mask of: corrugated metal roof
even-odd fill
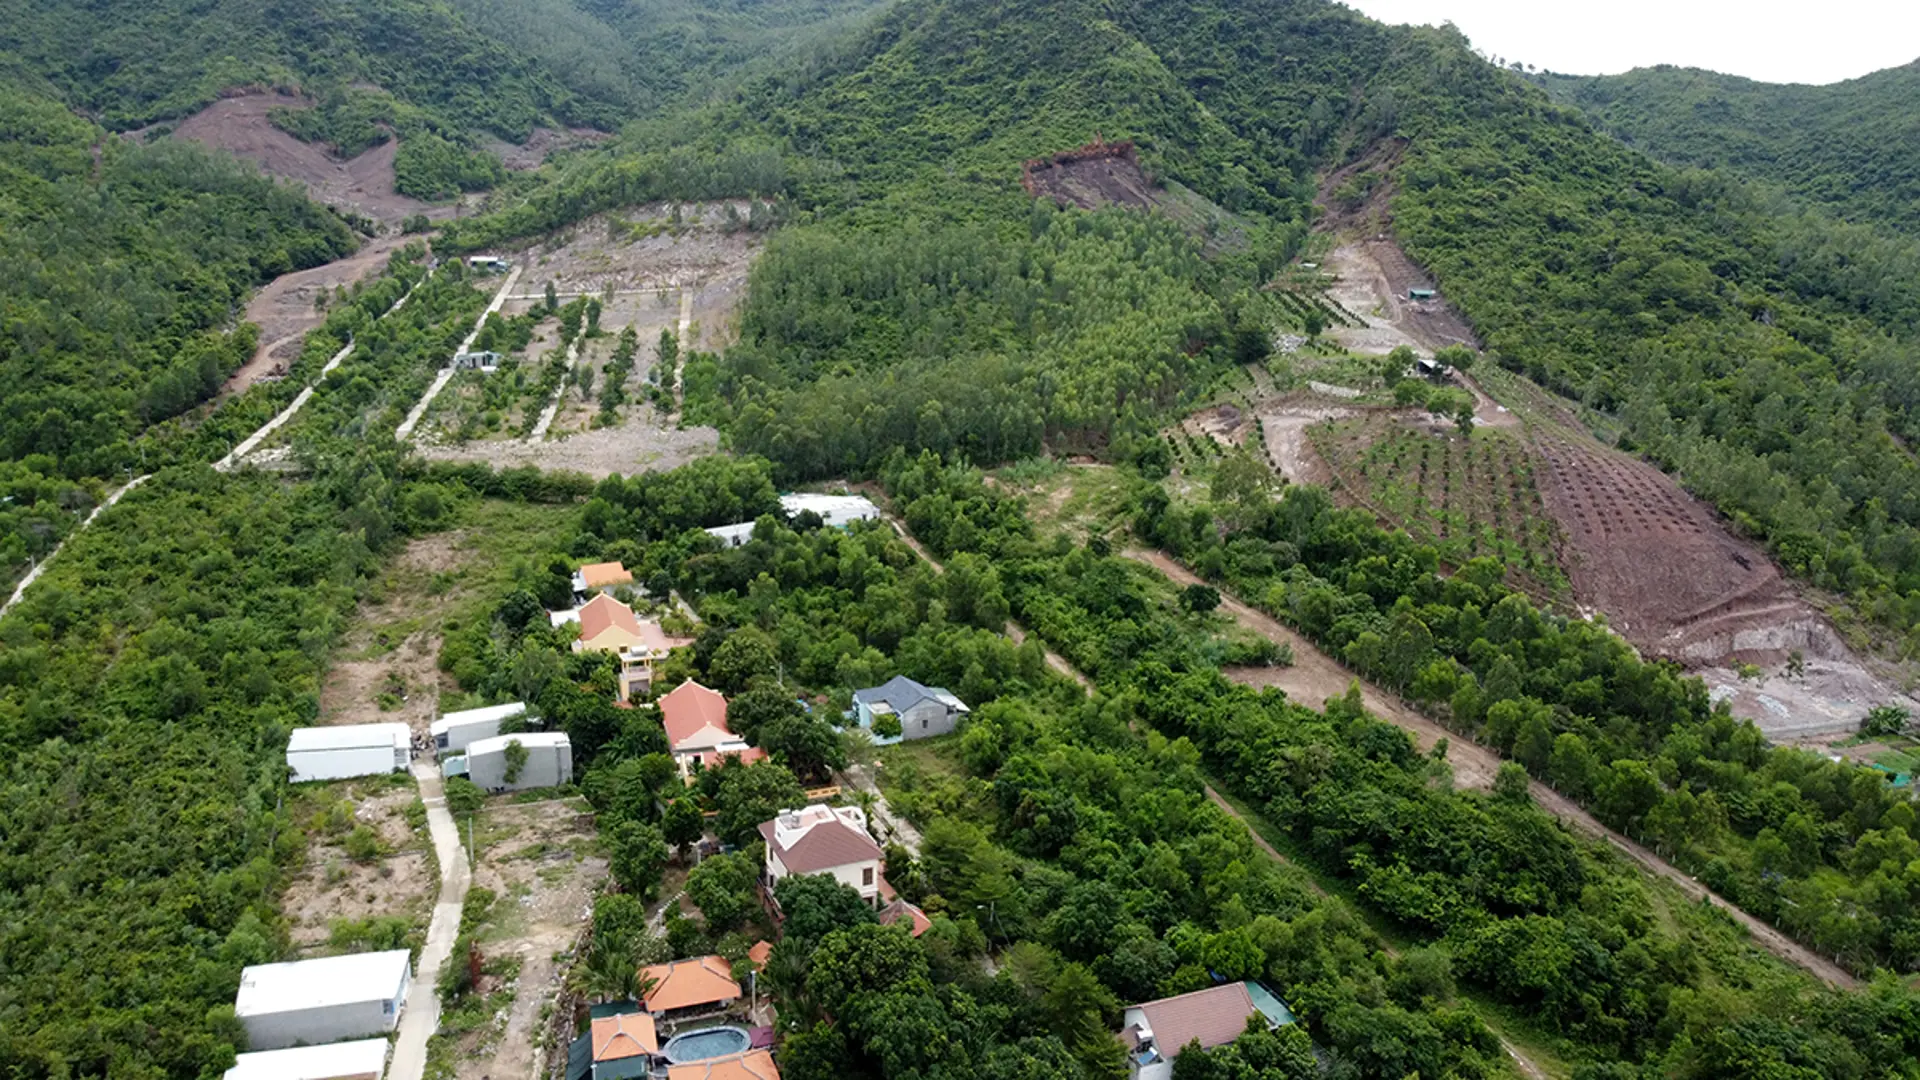
[[[445,713],[430,725],[430,732],[435,735],[443,734],[453,727],[473,723],[483,723],[507,720],[525,714],[528,708],[522,701]]]
[[[564,732],[521,732],[478,740],[468,744],[467,753],[469,757],[504,751],[509,742],[518,741],[525,749],[549,748],[566,746],[570,748],[568,737]]]
[[[410,968],[410,951],[403,949],[246,967],[243,971],[235,1005],[236,1016],[262,1015],[385,999],[396,993]]]
[[[405,748],[410,745],[410,730],[406,724],[394,722],[369,724],[295,728],[291,733],[288,746],[288,753],[378,747],[392,747]]]
[[[368,1039],[335,1044],[238,1054],[235,1065],[226,1072],[224,1080],[367,1080],[381,1080],[390,1046],[386,1039]]]

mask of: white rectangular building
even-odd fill
[[[224,1074],[223,1080],[383,1080],[390,1043],[385,1039],[368,1039],[350,1042],[239,1054],[235,1065]]]
[[[246,1030],[253,1050],[269,1050],[381,1036],[396,1029],[411,982],[410,952],[405,949],[246,967],[243,972],[234,1011]]]
[[[441,753],[462,753],[475,741],[499,735],[503,721],[526,715],[527,707],[522,701],[444,714],[429,726],[437,751]]]
[[[789,521],[808,511],[818,515],[824,527],[843,528],[855,521],[875,519],[880,516],[879,507],[863,496],[804,493],[791,493],[780,497],[782,511]],[[741,547],[750,540],[755,522],[749,521],[705,529],[727,547]]]
[[[477,740],[470,744],[462,761],[468,778],[484,790],[493,793],[552,787],[573,781],[573,771],[570,742],[563,732],[524,732]],[[527,758],[518,775],[511,782],[507,778],[506,751],[508,744],[516,741],[527,751]],[[442,771],[456,776],[449,768]]]
[[[297,728],[290,735],[286,759],[294,782],[339,779],[382,774],[406,769],[411,759],[411,731],[405,723],[371,724]]]

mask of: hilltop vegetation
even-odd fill
[[[1881,225],[1911,234],[1920,233],[1920,66],[1918,62],[1829,86],[1769,84],[1703,70],[1662,66],[1602,77],[1542,74],[1534,78],[1555,99],[1584,109],[1604,130],[1666,162],[1723,170],[1742,179],[1776,185],[1849,221]]]
[[[739,347],[717,362],[715,419],[799,477],[859,467],[881,441],[992,458],[1045,443],[1129,453],[1144,430],[1187,400],[1180,388],[1231,358],[1243,297],[1296,249],[1312,169],[1391,149],[1368,184],[1391,201],[1397,235],[1470,319],[1500,364],[1619,418],[1627,447],[1645,452],[1769,547],[1792,570],[1905,635],[1920,622],[1920,467],[1903,447],[1920,436],[1920,373],[1906,357],[1920,329],[1920,249],[1807,213],[1787,215],[1726,175],[1667,167],[1618,144],[1517,76],[1486,64],[1450,29],[1382,27],[1343,9],[1291,0],[1215,0],[1192,5],[1090,5],[930,0],[902,5],[818,72],[760,82],[703,115],[693,142],[642,132],[497,219],[525,229],[552,227],[635,187],[670,194],[667,163],[773,146],[783,165],[761,171],[815,221],[777,238],[755,276]],[[1136,140],[1149,173],[1176,180],[1255,223],[1250,242],[1225,259],[1162,262],[1145,224],[1072,225],[1073,230],[1136,231],[1135,256],[1163,270],[1171,287],[1125,307],[1166,314],[1149,326],[1115,316],[1033,322],[1014,282],[1038,279],[1040,294],[1092,315],[1100,302],[1046,268],[1061,232],[1017,187],[1019,161],[1098,135]],[[899,348],[854,344],[877,313],[915,329]],[[1099,410],[1057,407],[1053,387],[1101,386]],[[1037,417],[994,401],[1007,383],[1039,389]],[[978,277],[986,237],[1005,251],[1013,277]],[[455,235],[456,246],[490,231],[484,223]],[[863,417],[830,429],[810,417]],[[1119,355],[1170,358],[1134,366]]]

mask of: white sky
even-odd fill
[[[1349,6],[1387,23],[1437,24],[1452,21],[1482,53],[1566,74],[1613,74],[1662,63],[1713,70],[1771,82],[1830,83],[1920,59],[1920,0],[1617,0],[1344,0]]]

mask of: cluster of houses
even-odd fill
[[[248,967],[235,1004],[253,1052],[242,1055],[225,1080],[379,1080],[412,976],[408,951],[398,950]],[[568,1080],[608,1080],[644,1076],[667,1080],[778,1080],[768,1028],[730,1025],[742,992],[730,965],[720,956],[701,956],[643,969],[641,1001],[593,1007],[591,1028],[571,1047]],[[405,723],[380,723],[295,729],[288,742],[287,761],[294,782],[347,779],[407,769],[416,753],[432,753],[445,776],[461,776],[492,793],[557,786],[573,779],[572,749],[564,732],[541,731],[522,702],[451,712],[432,721],[428,740],[417,740]],[[764,898],[776,920],[781,916],[771,888],[786,876],[826,874],[855,890],[885,924],[904,923],[916,938],[931,925],[925,911],[897,896],[884,878],[883,855],[860,808],[808,805],[783,811],[759,827],[765,843]],[[628,705],[654,696],[657,669],[673,649],[692,643],[639,616],[614,593],[634,583],[622,563],[584,565],[573,577],[575,608],[548,614],[553,626],[578,625],[575,652],[608,652],[618,660],[617,700]],[[655,698],[672,757],[686,781],[730,758],[750,763],[767,755],[729,728],[726,696],[691,679]],[[849,716],[882,744],[951,733],[969,708],[951,692],[901,676],[855,693]],[[832,528],[879,516],[871,501],[850,496],[788,495],[781,502],[789,517],[810,513]],[[741,546],[751,538],[754,522],[707,529],[726,546]],[[754,968],[765,963],[772,946],[763,940],[748,953]]]

